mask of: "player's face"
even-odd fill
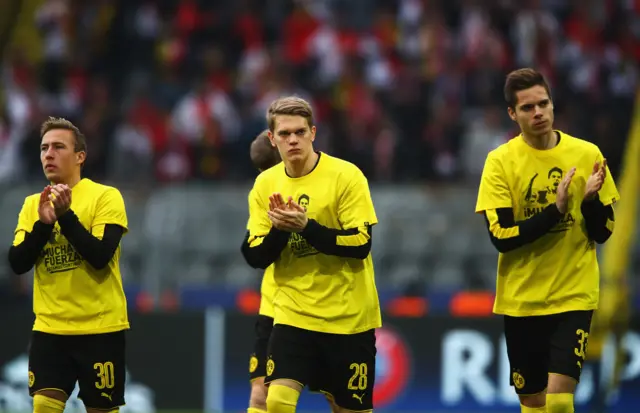
[[[316,127],[310,127],[306,119],[302,116],[290,115],[276,115],[275,120],[274,131],[269,133],[269,137],[271,141],[277,148],[282,159],[289,162],[295,162],[302,161],[308,158],[313,151],[313,142],[315,139]]]
[[[546,90],[543,86],[535,86],[516,93],[516,101],[515,110],[508,108],[509,115],[512,120],[516,121],[525,135],[534,136],[544,136],[552,131],[554,118],[553,105],[551,99]]]
[[[64,182],[70,177],[79,172],[82,163],[85,157],[85,152],[75,152],[75,138],[72,131],[61,129],[49,130],[42,138],[41,145],[41,161],[45,175],[50,182]]]
[[[553,172],[551,175],[551,179],[553,183],[553,184],[556,188],[558,186],[560,182],[562,177],[560,173],[556,172]]]

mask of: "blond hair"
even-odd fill
[[[314,125],[312,106],[305,100],[296,96],[289,96],[277,99],[271,103],[267,111],[266,118],[269,130],[273,132],[275,129],[275,117],[278,115],[283,115],[300,116],[306,119],[307,123],[310,128]]]

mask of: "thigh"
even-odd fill
[[[102,409],[112,409],[125,404],[124,396],[126,375],[125,354],[126,343],[125,330],[120,332],[78,336],[77,346],[74,350],[74,360],[78,367],[79,375],[78,380],[80,389],[79,396],[87,408]]]
[[[255,335],[254,350],[250,357],[249,368],[250,380],[252,381],[260,377],[266,377],[267,350],[270,336],[273,329],[273,318],[261,315],[259,315],[255,325]]]
[[[29,393],[32,395],[41,390],[56,390],[64,392],[68,396],[73,392],[77,378],[77,372],[70,354],[69,336],[54,335],[35,331],[32,334],[29,346]]]
[[[546,389],[548,380],[550,337],[553,320],[551,316],[520,317],[504,316],[504,331],[510,368],[510,384],[515,387],[516,393],[520,395],[531,395],[540,393]]]
[[[286,325],[276,324],[273,327],[269,341],[265,383],[266,384],[279,379],[287,379],[295,381],[304,387],[309,384],[310,380],[317,365],[318,356],[314,338],[313,332]]]
[[[375,329],[360,333],[349,335],[326,335],[319,341],[323,346],[324,377],[320,377],[324,383],[318,383],[319,389],[331,395],[336,405],[344,409],[356,411],[365,411],[373,409],[373,391],[375,383],[376,354],[375,337]]]
[[[593,311],[574,311],[555,315],[558,319],[556,328],[551,339],[551,347],[549,373],[565,375],[579,381],[586,355]]]

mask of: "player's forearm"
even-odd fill
[[[541,212],[526,220],[516,222],[511,208],[501,208],[494,210],[485,211],[485,215],[492,244],[494,245],[499,252],[504,253],[509,252],[535,241],[545,235],[563,218],[563,214],[558,210],[555,204],[552,204],[541,211]]]
[[[364,259],[369,255],[371,248],[371,226],[342,230],[334,229],[326,227],[311,219],[310,218],[307,225],[301,234],[310,245],[323,254],[331,255],[348,258]]]
[[[593,200],[584,200],[581,205],[581,211],[584,218],[587,231],[589,238],[600,244],[606,242],[612,234],[615,225],[613,209],[611,205],[604,206],[597,195]]]
[[[102,239],[96,237],[89,232],[80,222],[78,218],[72,210],[69,210],[58,219],[62,233],[73,247],[83,258],[87,262],[94,268],[98,270],[105,268],[109,263],[113,257],[117,249],[123,234],[122,226],[114,225],[106,225]]]
[[[8,258],[12,271],[17,274],[23,274],[29,271],[35,264],[42,250],[50,238],[54,227],[54,225],[45,224],[40,221],[36,221],[31,232],[26,234],[24,239],[20,244],[13,246],[9,249]]]
[[[289,239],[290,233],[272,227],[267,236],[254,237],[252,238],[248,231],[241,247],[242,253],[246,261],[251,267],[256,268],[265,269],[276,261],[287,244]]]

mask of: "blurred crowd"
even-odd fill
[[[487,152],[516,134],[518,128],[508,119],[502,93],[504,75],[516,67],[531,66],[543,72],[551,82],[556,108],[557,127],[599,144],[615,174],[620,162],[639,78],[640,46],[640,0],[235,0],[6,0],[21,3],[5,47],[0,92],[0,182],[40,177],[38,125],[49,115],[63,116],[75,121],[88,137],[87,175],[100,180],[147,184],[193,180],[246,180],[255,175],[248,158],[248,142],[265,127],[264,113],[272,98],[294,93],[313,102],[318,129],[317,147],[358,164],[372,181],[411,182],[477,180]]]

